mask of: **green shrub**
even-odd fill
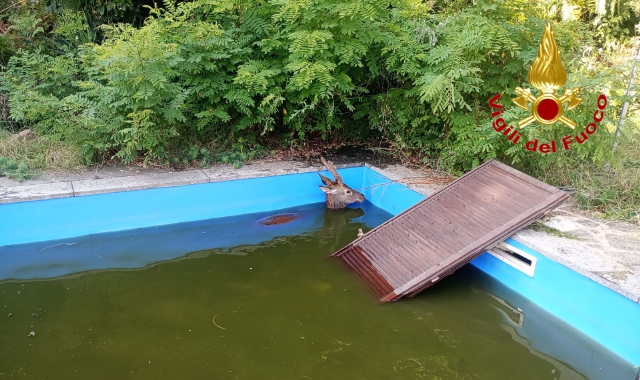
[[[9,178],[15,179],[22,182],[23,181],[37,176],[37,174],[30,171],[28,165],[25,163],[12,160],[4,156],[0,156],[0,176],[5,176]]]
[[[268,4],[226,1],[182,3],[175,7],[169,4],[166,10],[156,9],[143,27],[138,29],[125,25],[106,28],[106,40],[101,45],[89,44],[82,45],[78,55],[51,56],[38,52],[23,52],[12,58],[3,79],[4,88],[9,91],[14,118],[32,123],[37,129],[65,139],[78,139],[88,160],[98,152],[112,152],[127,163],[142,153],[148,158],[164,159],[168,140],[190,131],[245,134],[250,141],[279,127],[297,134],[302,138],[310,133],[320,133],[324,138],[334,130],[354,121],[362,126],[366,120],[350,117],[368,90],[364,85],[390,65],[402,61],[407,68],[416,69],[418,59],[404,56],[409,52],[393,48],[402,42],[401,30],[396,31],[386,3],[358,0],[351,3],[319,2],[308,8],[304,2],[273,2]],[[46,78],[42,73],[67,65],[75,67],[58,71],[60,77]],[[414,44],[418,52],[423,48]]]
[[[252,146],[268,135],[286,136],[289,142],[315,137],[380,135],[397,148],[432,160],[435,156],[451,171],[465,171],[492,157],[529,169],[555,164],[563,158],[533,154],[509,143],[492,129],[487,100],[497,93],[503,94],[502,103],[507,106],[516,86],[527,87],[526,73],[537,52],[542,29],[547,18],[555,19],[555,32],[569,76],[568,88],[583,87],[584,103],[571,114],[579,125],[585,125],[600,92],[606,92],[612,109],[622,103],[620,66],[613,65],[593,48],[604,37],[590,37],[595,28],[609,36],[614,32],[582,21],[593,19],[589,6],[576,3],[577,14],[565,15],[544,4],[522,1],[434,2],[359,0],[272,0],[268,1],[196,0],[150,9],[151,15],[140,28],[127,24],[100,27],[105,40],[93,44],[90,30],[77,12],[62,13],[53,32],[60,44],[58,50],[23,50],[14,55],[2,76],[2,89],[8,93],[13,117],[50,136],[79,144],[87,161],[106,156],[129,162],[140,156],[161,161],[169,158],[168,150],[174,139],[195,139],[201,145],[214,138]],[[609,110],[601,132],[582,147],[577,145],[563,156],[594,162],[607,161],[611,133],[606,132],[617,120]],[[545,140],[559,137],[563,128],[527,128],[524,137]],[[637,15],[627,7],[618,15],[627,21],[616,24],[620,32]],[[514,122],[526,114],[510,106],[505,115]]]

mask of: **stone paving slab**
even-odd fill
[[[235,169],[231,167],[219,167],[204,169],[203,172],[209,177],[211,182],[216,182],[229,180],[254,178],[278,175],[297,174],[301,173],[314,172],[326,170],[326,168],[318,163],[313,163],[297,161],[274,161],[272,162],[260,162],[246,165],[239,169]],[[363,167],[364,163],[350,163],[352,164],[334,165],[339,169],[354,167]]]
[[[97,168],[74,173],[46,173],[39,177],[21,182],[5,177],[0,177],[0,188],[37,184],[43,184],[57,182],[69,182],[81,180],[121,177],[137,175],[142,175],[158,173],[173,173],[174,170],[167,168],[143,168],[136,166],[120,166],[114,167]]]
[[[57,182],[53,183],[32,184],[7,187],[0,187],[0,204],[12,203],[16,202],[36,200],[58,198],[75,196],[71,182]]]
[[[166,187],[193,184],[204,183],[209,182],[209,178],[200,170],[193,170],[189,171],[170,173],[160,173],[132,176],[95,179],[78,180],[72,182],[75,196],[137,190],[152,188]]]
[[[175,171],[165,168],[141,168],[133,166],[125,167],[112,167],[79,173],[63,174],[48,174],[36,179],[20,182],[0,176],[0,203],[9,203],[67,196],[79,196],[112,192],[137,190],[149,188],[164,187],[242,179],[307,172],[313,172],[326,169],[319,162],[283,161],[259,161],[245,165],[237,169],[229,165],[220,165],[209,168],[184,171]],[[72,190],[66,193],[60,191],[61,183],[71,184]],[[363,166],[363,162],[341,165],[335,165],[340,168]],[[32,188],[37,190],[27,190]]]
[[[53,183],[58,182],[70,182],[74,180],[85,179],[88,175],[85,173],[80,174],[68,173],[62,174],[45,174],[37,178],[31,179],[21,182],[5,177],[0,177],[0,188],[4,188],[17,187],[29,185],[37,185]]]
[[[569,202],[551,213],[540,222],[544,225],[572,236],[572,237],[557,236],[541,231],[526,229],[514,234],[513,239],[526,245],[538,252],[631,299],[640,303],[640,228],[629,223],[617,222],[610,222],[594,219],[571,211],[571,203]]]
[[[425,196],[428,196],[437,190],[442,187],[442,185],[423,183],[415,183],[414,180],[424,178],[423,175],[401,165],[389,165],[384,168],[377,167],[367,164],[364,165],[368,167],[393,181],[400,183],[409,188]]]
[[[305,162],[295,161],[274,161],[272,162],[256,162],[249,165],[245,165],[237,169],[227,165],[223,166],[217,166],[202,170],[211,182],[253,178],[280,175],[292,174],[308,172],[314,172],[323,169],[323,167]],[[346,167],[337,165],[339,168]],[[361,164],[356,166],[363,166]]]

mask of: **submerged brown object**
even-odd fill
[[[332,174],[335,177],[333,181],[319,173],[321,180],[325,186],[319,186],[321,190],[325,193],[326,207],[330,209],[338,209],[343,208],[352,203],[359,203],[364,201],[365,199],[364,195],[346,185],[339,174],[331,161],[326,161],[323,156],[321,159],[322,162]]]
[[[295,213],[282,213],[284,214],[279,214],[271,216],[266,217],[258,220],[257,222],[264,225],[274,225],[287,223],[297,219],[299,214]]]
[[[332,255],[339,258],[349,267],[385,302],[414,296],[466,264],[479,255],[539,218],[562,203],[569,196],[565,192],[529,176],[497,161],[490,160],[417,204],[364,235]]]

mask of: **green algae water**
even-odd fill
[[[297,212],[301,217],[285,225],[256,227],[256,221],[269,213],[74,239],[1,248],[2,263],[30,255],[60,255],[60,264],[26,265],[0,283],[0,379],[387,379],[624,379],[633,379],[633,369],[617,363],[614,356],[542,312],[469,265],[417,297],[390,304],[379,304],[357,277],[329,255],[356,238],[359,229],[368,230],[391,216],[367,203],[361,209],[325,210],[322,204],[282,212]],[[527,333],[557,336],[556,330],[576,337],[577,345],[600,358],[600,377],[582,373],[564,360],[572,357],[572,347],[560,348],[561,355],[544,353],[555,349],[534,347],[525,336],[528,322],[540,324]],[[78,264],[89,255],[94,266],[116,258],[115,266],[45,278],[55,271],[92,268]],[[157,258],[170,250],[176,258],[144,264],[139,257]],[[230,236],[254,242],[250,244],[237,244]],[[175,251],[175,245],[187,247],[183,252]]]

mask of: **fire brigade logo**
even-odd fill
[[[528,111],[532,114],[517,122],[517,128],[509,124],[503,118],[504,109],[500,102],[501,94],[497,94],[489,100],[489,106],[492,110],[491,116],[493,129],[504,136],[513,144],[518,144],[523,134],[522,129],[535,121],[546,126],[559,122],[573,130],[558,141],[554,140],[544,142],[537,139],[526,141],[525,150],[541,152],[542,154],[555,153],[560,149],[569,150],[572,143],[584,144],[596,131],[599,124],[604,118],[604,111],[607,105],[607,98],[604,93],[598,97],[595,111],[591,122],[586,125],[583,130],[574,131],[578,123],[565,116],[564,112],[572,109],[581,104],[584,99],[578,98],[581,89],[565,89],[564,94],[559,96],[556,91],[564,86],[567,80],[567,75],[561,60],[551,24],[547,23],[545,27],[543,36],[539,47],[538,54],[531,67],[528,74],[529,83],[538,91],[539,95],[535,97],[530,89],[515,88],[517,98],[511,99],[514,104],[523,109]]]
[[[568,102],[566,110],[571,110],[580,104],[584,100],[577,97],[581,89],[566,89],[562,96],[558,96],[556,91],[566,83],[567,75],[563,65],[560,59],[560,55],[551,24],[547,23],[545,27],[543,36],[539,47],[538,54],[532,65],[528,75],[529,83],[541,93],[536,97],[532,94],[530,89],[523,89],[519,87],[515,90],[519,97],[511,100],[520,108],[529,110],[528,104],[531,103],[531,115],[517,123],[520,128],[524,127],[535,121],[545,125],[550,125],[558,121],[572,129],[576,128],[576,123],[563,115],[564,104]]]

